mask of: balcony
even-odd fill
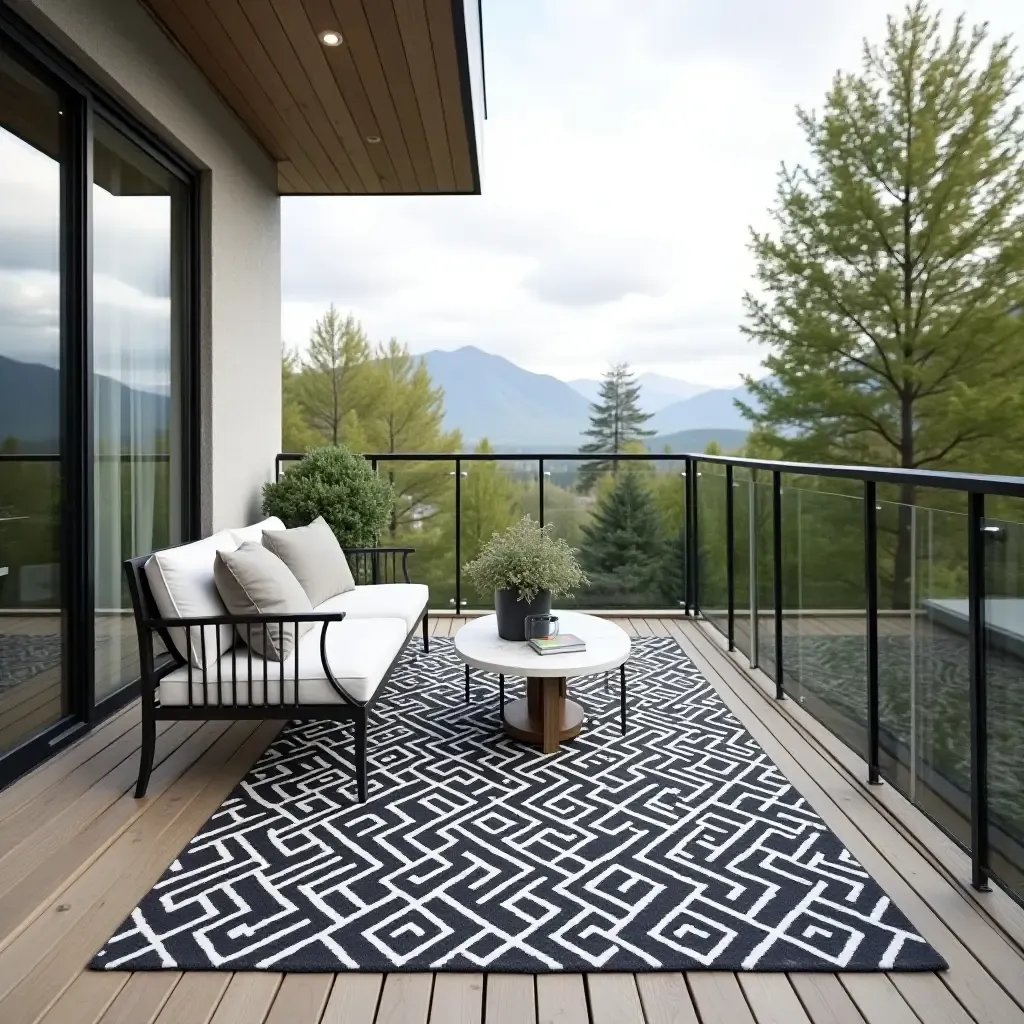
[[[627,574],[618,592],[610,575],[600,596],[580,595],[576,605],[610,615],[633,636],[671,637],[769,757],[950,965],[946,972],[510,974],[319,974],[86,971],[88,960],[247,771],[280,728],[275,723],[163,723],[149,797],[136,802],[131,794],[140,739],[138,706],[134,703],[0,795],[0,1018],[7,1024],[134,1021],[476,1021],[713,1022],[993,1022],[1024,1021],[1024,909],[1020,906],[1022,750],[1013,730],[1024,701],[1015,635],[1012,501],[1024,492],[1024,481],[832,467],[786,466],[709,455],[621,457],[617,471],[660,474],[666,544],[679,559],[645,589]],[[395,539],[424,541],[411,571],[430,581],[435,605],[434,635],[452,635],[488,601],[466,589],[459,569],[478,542],[470,519],[484,471],[514,474],[527,497],[508,514],[531,513],[573,540],[597,510],[572,487],[578,457],[553,453],[539,456],[377,455],[377,469],[431,481],[432,499],[412,501]],[[912,537],[904,591],[892,569],[899,538]],[[474,681],[474,699],[488,700],[487,682]]]

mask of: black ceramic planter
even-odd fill
[[[520,600],[518,589],[495,590],[495,607],[497,618],[497,632],[502,639],[514,641],[526,641],[525,620],[527,616],[538,614],[550,614],[552,602],[550,591],[542,591],[530,602]]]

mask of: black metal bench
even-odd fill
[[[201,720],[352,720],[354,724],[354,759],[359,801],[366,801],[367,785],[366,735],[368,716],[420,625],[425,652],[429,650],[428,611],[425,605],[370,699],[362,703],[351,698],[336,681],[327,659],[326,639],[329,626],[345,619],[345,612],[316,612],[267,616],[242,616],[224,615],[189,618],[162,618],[157,610],[144,569],[150,554],[124,561],[137,630],[141,667],[142,744],[136,798],[145,797],[155,755],[156,721]],[[232,671],[226,674],[221,667],[222,647],[219,627],[229,625],[233,634],[240,628],[250,636],[253,628],[294,626],[311,622],[321,624],[320,655],[327,682],[339,696],[339,703],[305,704],[299,701],[299,643],[294,644],[295,657],[276,663],[275,673],[262,658],[262,671],[253,679],[251,653],[247,660],[247,676],[238,672],[238,658],[232,659]],[[346,554],[357,585],[409,582],[408,557],[415,549],[400,547],[349,549]],[[188,668],[188,704],[161,707],[158,698],[160,680],[180,668]],[[206,628],[199,630],[201,669],[192,664],[192,628],[212,627],[217,638],[215,667],[206,666]],[[251,701],[255,683],[263,683],[263,703],[234,704],[238,683],[246,683]],[[184,655],[178,652],[167,631],[174,628],[183,629],[187,648]],[[157,661],[154,653],[154,634],[162,638],[170,655]],[[279,700],[268,703],[268,683],[279,680]],[[293,682],[293,701],[285,701],[285,683]],[[195,700],[194,683],[201,683],[203,702]],[[229,704],[220,700],[225,691],[232,695]]]

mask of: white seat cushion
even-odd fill
[[[145,572],[158,611],[163,618],[217,616],[227,614],[227,610],[217,591],[214,580],[214,564],[218,550],[235,551],[239,545],[230,531],[225,530],[199,541],[154,553],[145,564]],[[220,632],[220,651],[227,652],[233,644],[233,629],[229,626],[204,628],[193,627],[191,631],[191,662],[201,668],[204,642],[207,666],[217,661],[217,636]],[[176,650],[184,659],[188,648],[185,629],[170,629],[169,633]]]
[[[409,633],[402,618],[345,619],[327,626],[327,655],[332,674],[348,696],[361,703],[371,698]],[[281,702],[281,673],[284,673],[284,701],[295,701],[295,654],[282,662],[266,661],[253,652],[251,676],[253,681],[250,695],[249,652],[243,644],[221,658],[219,695],[216,663],[207,669],[206,691],[209,699],[204,700],[204,683],[200,672],[193,671],[192,703],[196,705],[231,706],[264,703],[264,669],[267,677],[266,703],[273,705]],[[298,702],[305,704],[341,704],[343,700],[327,680],[320,654],[322,625],[318,624],[300,640],[298,647]],[[159,684],[159,700],[164,707],[188,705],[188,668],[184,665],[164,677]],[[237,682],[232,684],[233,666]]]
[[[246,527],[229,531],[235,539],[238,546],[248,541],[253,541],[262,545],[263,531],[284,530],[285,526],[281,519],[277,517],[271,517],[259,523]]]
[[[407,631],[412,629],[427,605],[430,591],[425,584],[402,584],[359,585],[353,590],[330,598],[317,607],[317,611],[344,611],[349,618],[399,617],[405,621]]]

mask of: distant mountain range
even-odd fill
[[[468,446],[486,437],[493,443],[546,446],[549,450],[566,445],[575,448],[588,421],[589,402],[565,382],[552,376],[530,372],[502,357],[485,352],[471,345],[452,351],[429,351],[423,357],[433,381],[445,390],[445,429],[460,429]]]
[[[681,400],[685,400],[710,389],[706,386],[654,373],[644,373],[638,375],[636,379],[642,390],[643,407],[646,412],[654,413]],[[590,402],[597,401],[601,380],[579,379],[567,382],[572,388],[580,393]]]
[[[759,405],[747,391],[746,386],[741,386],[729,389],[712,389],[673,403],[656,412],[648,424],[649,428],[656,430],[659,435],[694,429],[730,430],[748,432],[750,425],[735,404],[736,399],[744,399],[755,409]]]
[[[469,346],[450,351],[429,351],[422,356],[435,383],[444,387],[447,430],[460,429],[468,447],[486,437],[497,447],[522,451],[576,449],[589,421],[591,395],[596,398],[598,382],[584,379],[569,382],[526,370],[504,358]],[[668,444],[678,451],[695,449],[697,440],[706,437],[699,451],[712,439],[729,448],[739,447],[750,426],[733,404],[736,398],[746,396],[746,388],[710,389],[685,381],[654,374],[640,375],[642,405],[648,412],[658,408],[648,426],[658,432],[648,443],[655,452]],[[679,433],[689,434],[687,448],[680,445]]]
[[[430,351],[423,356],[432,379],[444,389],[446,430],[460,429],[468,449],[485,437],[500,450],[530,452],[578,449],[589,420],[590,402],[579,390],[586,382],[568,383],[552,376],[530,372],[503,358],[471,346],[451,351]],[[13,437],[21,452],[57,452],[61,396],[59,371],[43,364],[21,362],[0,356],[0,442]],[[729,450],[741,446],[749,427],[734,405],[734,399],[745,394],[744,387],[729,389],[710,389],[670,401],[655,413],[649,425],[658,432],[648,443],[651,450],[700,451],[713,439]],[[112,378],[98,375],[94,385],[94,403],[105,447],[129,446],[141,451],[157,451],[169,426],[169,398],[165,395],[133,389]],[[649,374],[662,398],[675,386],[684,391],[699,386]],[[645,389],[641,394],[645,408],[652,409]]]

